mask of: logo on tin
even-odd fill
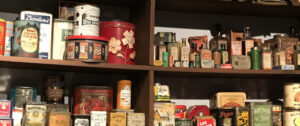
[[[25,14],[25,20],[33,21],[46,24],[50,24],[50,16],[35,15],[31,14]]]

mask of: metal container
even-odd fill
[[[6,30],[6,21],[5,20],[0,18],[0,56],[3,56],[4,55],[5,45],[5,38],[6,34],[5,36]]]
[[[249,118],[250,120],[249,115],[249,108],[247,107],[237,107],[235,108],[236,116],[236,126],[249,126]]]
[[[127,114],[125,113],[116,113],[112,112],[111,114],[110,112],[110,120],[109,118],[110,122],[109,125],[112,126],[125,126],[128,124],[126,123],[127,121],[126,117],[127,119]]]
[[[14,107],[19,108],[23,108],[23,105],[27,102],[31,102],[36,100],[36,95],[37,93],[36,89],[32,87],[18,86],[18,87],[11,89],[10,94],[11,99],[14,104]]]
[[[13,119],[14,126],[21,126],[21,122],[23,115],[23,109],[13,109],[12,119]]]
[[[72,126],[90,126],[90,116],[78,115],[73,115],[72,118]]]
[[[0,100],[0,118],[11,118],[12,116],[12,102],[8,100]]]
[[[194,105],[196,106],[191,106],[188,110],[188,116],[187,114],[188,119],[192,120],[195,116],[198,116],[201,112],[203,115],[204,116],[208,116],[210,115],[210,111],[208,107],[205,105]]]
[[[107,122],[107,112],[105,111],[91,111],[90,122],[91,120],[91,126],[106,126]]]
[[[119,82],[118,80],[117,96],[117,109],[131,109],[131,81],[129,80],[120,80]]]
[[[74,27],[73,34],[76,35],[82,35],[95,36],[99,36],[99,24],[100,8],[97,7],[97,6],[86,4],[81,4],[83,5],[78,5],[74,7]]]
[[[220,108],[237,107],[245,107],[246,95],[246,93],[244,92],[219,92],[215,94],[216,95],[212,97],[210,101],[210,107],[213,108]]]
[[[186,119],[176,119],[175,122],[175,126],[193,126],[192,120]]]
[[[69,105],[63,104],[47,104],[47,112],[54,112],[61,113],[65,113],[69,112]]]
[[[286,83],[284,86],[284,108],[295,109],[300,109],[300,83]]]
[[[282,126],[282,105],[272,105],[272,125],[275,126]]]
[[[215,117],[217,125],[218,126],[235,126],[236,124],[236,116],[235,109],[211,109],[211,111],[210,111],[212,116]]]
[[[106,39],[106,38],[98,36],[68,36],[66,42],[67,40],[66,53],[66,59],[69,60],[79,60],[85,62],[107,62],[108,56],[108,43]]]
[[[108,61],[109,63],[118,64],[135,64],[134,60],[135,58],[135,25],[130,23],[118,21],[110,21],[108,22],[101,22],[100,25],[100,36],[102,36],[106,37],[109,41],[109,56]]]
[[[46,116],[47,111],[46,108],[46,104],[34,103],[30,103],[25,105],[25,111],[24,116],[22,120],[22,126],[45,126],[46,124],[46,119],[47,121]]]
[[[300,110],[285,109],[283,112],[283,126],[299,126],[300,118]]]
[[[52,59],[56,59],[63,60],[65,49],[65,44],[66,46],[65,40],[66,42],[66,37],[73,35],[73,21],[69,20],[56,19],[54,20],[53,33],[53,42]]]
[[[4,56],[11,56],[11,45],[13,37],[14,23],[15,22],[7,21],[6,24],[6,32],[5,43]]]
[[[0,119],[0,126],[14,126],[13,121],[13,119]]]
[[[174,117],[175,111],[175,103],[167,102],[154,102],[154,120],[153,122],[154,126],[174,126],[175,124],[175,115]]]
[[[89,115],[91,111],[105,111],[110,112],[113,106],[113,91],[111,87],[105,86],[78,86],[80,87],[76,87],[74,91],[74,114],[85,115]]]
[[[143,113],[127,113],[127,126],[145,126],[145,114]]]
[[[26,57],[37,58],[39,57],[39,46],[40,28],[40,23],[31,21],[26,21],[18,20],[14,22],[14,33],[12,45],[11,51],[12,49],[12,56]]]
[[[48,113],[48,125],[46,126],[70,126],[71,124],[71,113],[67,112],[52,112]]]
[[[272,107],[270,103],[262,102],[257,103],[253,102],[251,102],[250,105],[250,125],[253,126],[271,126],[272,124]]]

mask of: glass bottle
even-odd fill
[[[211,60],[212,58],[212,54],[211,50],[208,49],[207,46],[202,45],[200,48],[201,48],[200,53],[200,60]]]
[[[189,58],[190,66],[189,64],[190,68],[192,65],[194,68],[195,64],[195,55],[197,54],[196,49],[197,51],[197,44],[195,43],[192,44],[192,49],[189,55],[190,55]]]
[[[220,51],[216,50],[213,50],[213,58],[215,67],[216,67],[221,64],[221,55]]]
[[[251,50],[251,66],[253,67],[250,67],[254,70],[259,70],[261,65],[259,64],[261,63],[260,60],[260,51],[258,47],[256,42],[255,41],[254,46]]]
[[[63,86],[62,77],[58,76],[54,76],[53,78],[52,76],[48,78],[46,93],[46,99],[47,103],[59,104],[63,102],[63,98],[64,94]]]
[[[181,53],[181,58],[182,62],[184,60],[189,60],[189,48],[185,45],[187,45],[186,40],[186,38],[182,38],[182,42]]]
[[[272,70],[273,66],[272,52],[270,48],[270,44],[267,44],[269,45],[263,47],[262,49],[261,60],[261,65],[263,66],[261,66],[263,70]]]
[[[225,44],[221,44],[221,51],[220,49],[221,57],[221,64],[227,64],[229,61],[229,56],[227,55],[229,55],[227,50],[226,49],[226,45]]]
[[[295,45],[294,48],[295,49],[294,52],[294,61],[295,69],[298,70],[300,69],[300,45]]]
[[[217,34],[215,34],[215,36],[210,40],[209,45],[209,46],[212,51],[219,50],[221,49],[221,44],[225,44],[226,49],[227,51],[227,46],[229,42],[228,39],[227,39],[224,37],[222,37],[222,33],[221,30],[222,32],[221,25],[219,24],[215,27],[217,27]]]
[[[273,64],[274,68],[276,66],[286,65],[286,56],[285,49],[284,51],[281,47],[281,41],[280,38],[277,44],[277,47],[275,51],[273,56],[274,58],[273,57],[274,61],[274,66]]]
[[[175,33],[173,33],[171,41],[172,42],[168,44],[168,52],[171,54],[169,55],[173,57],[173,61],[172,62],[176,61],[176,59],[177,61],[179,56],[178,52],[179,54],[178,43],[176,41],[175,36],[176,38]]]
[[[254,46],[254,41],[251,37],[250,27],[248,26],[244,28],[244,37],[242,41],[242,55],[247,55],[245,56],[249,55],[249,54],[251,50]]]
[[[162,61],[163,61],[163,52],[166,52],[166,47],[164,43],[164,37],[160,37],[159,48],[159,60]]]

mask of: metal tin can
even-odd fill
[[[90,117],[91,125],[89,126],[106,126],[107,122],[107,112],[105,111],[91,111],[91,115]]]
[[[259,70],[261,65],[259,64],[261,63],[260,60],[260,49],[259,51],[258,47],[254,47],[253,49],[252,47],[251,54],[251,66],[253,67],[250,67],[254,70]]]
[[[300,110],[296,110],[286,109],[283,111],[283,126],[298,126],[300,121]]]
[[[8,21],[6,23],[6,30],[5,45],[5,49],[4,56],[11,56],[11,46],[13,35],[14,26],[14,22]]]
[[[273,126],[282,126],[282,105],[272,105],[272,122]]]
[[[110,124],[109,122],[110,126],[126,126],[127,122],[126,124],[127,120],[126,118],[127,114],[125,113],[110,113]]]
[[[5,38],[6,34],[5,36],[6,30],[6,21],[5,20],[0,18],[0,56],[3,56],[4,55],[5,45]]]
[[[11,118],[12,116],[12,102],[8,100],[0,100],[0,118]]]
[[[249,126],[249,108],[247,107],[237,107],[235,108],[236,114],[236,126]]]
[[[22,120],[23,121],[22,126],[34,126],[32,125],[39,126],[45,126],[46,124],[46,112],[47,112],[46,108],[46,104],[38,104],[34,103],[30,103],[25,105],[25,112],[24,116]]]
[[[110,112],[111,108],[112,110],[113,102],[113,91],[111,87],[105,86],[78,86],[80,87],[76,87],[74,91],[74,114],[85,115],[89,115],[90,113],[90,111],[105,111]]]
[[[185,119],[186,117],[186,106],[184,105],[176,105],[175,108],[175,117],[181,119]]]
[[[175,122],[175,126],[193,126],[192,120],[186,119],[176,119]]]
[[[145,114],[143,113],[127,113],[127,126],[145,126]]]
[[[23,105],[27,102],[31,102],[36,100],[36,95],[37,93],[36,89],[32,87],[18,86],[18,87],[11,89],[10,94],[11,99],[14,104],[14,107],[19,108],[23,108]]]
[[[235,109],[213,109],[210,111],[212,116],[214,116],[218,125],[223,126],[234,126],[236,123],[236,116]]]
[[[188,114],[187,116],[189,120],[190,118],[190,120],[194,118],[194,117],[200,115],[198,114],[203,113],[203,116],[208,116],[210,115],[210,111],[208,107],[205,105],[197,105],[190,107],[188,110]]]
[[[48,113],[48,125],[46,126],[70,126],[71,124],[71,114],[68,112],[52,112]]]
[[[74,7],[74,27],[73,34],[76,35],[80,35],[95,36],[99,36],[99,24],[100,8],[96,6],[87,4],[81,4],[83,5],[78,5]]]
[[[0,126],[14,126],[13,121],[13,119],[0,119]]]
[[[13,119],[14,126],[21,126],[21,122],[23,115],[23,109],[13,109],[12,119]]]
[[[134,60],[135,58],[135,25],[130,23],[117,21],[110,21],[108,22],[101,22],[100,25],[100,36],[102,36],[106,37],[109,41],[109,57],[108,61],[109,63],[118,64],[135,64]]]
[[[72,126],[90,126],[90,116],[78,115],[73,115],[72,120],[73,121]]]
[[[107,62],[108,56],[108,43],[106,39],[106,38],[98,36],[68,36],[66,42],[67,40],[66,53],[66,59],[69,60],[79,60],[85,62]]]
[[[284,108],[295,109],[300,109],[300,83],[286,83],[284,86]]]
[[[272,104],[263,102],[259,103],[251,102],[250,105],[250,111],[251,109],[250,113],[251,117],[250,115],[250,125],[253,126],[271,126],[272,124],[272,111],[271,113],[272,109],[271,105]],[[287,124],[286,126],[288,126]]]
[[[14,22],[14,38],[12,44],[12,56],[29,57],[34,58],[38,58],[39,54],[39,42],[40,30],[39,32],[40,27],[40,23],[31,21],[25,21],[19,20]]]
[[[66,46],[65,40],[66,42],[66,37],[73,35],[73,21],[69,20],[56,19],[54,20],[53,33],[53,43],[52,58],[55,59],[63,60],[65,49],[65,44]]]
[[[174,126],[175,124],[175,115],[174,117],[175,111],[175,103],[169,102],[154,102],[154,120],[153,122],[154,126]]]
[[[119,82],[118,80],[118,85],[117,100],[117,109],[131,109],[131,81],[129,80],[120,80]]]

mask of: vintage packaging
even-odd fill
[[[200,114],[200,116],[195,116],[195,118],[193,120],[193,126],[217,126],[217,124],[216,119],[212,116],[204,116]],[[220,124],[218,125],[223,125],[221,124]]]
[[[0,100],[0,118],[11,118],[12,116],[12,102],[8,100]]]
[[[295,70],[295,66],[293,65],[281,65],[279,66],[274,66],[273,69],[276,70]]]
[[[53,18],[52,14],[43,12],[27,11],[21,11],[21,20],[32,21],[38,22],[40,23],[40,27],[39,46],[39,58],[45,59],[49,59],[51,58],[52,42],[52,22]]]
[[[168,85],[162,85],[159,83],[155,83],[154,89],[155,101],[171,101],[170,96],[170,90]]]
[[[14,37],[11,47],[11,55],[14,56],[25,57],[38,58],[39,54],[39,50],[40,28],[40,23],[31,21],[29,21],[18,20],[14,22],[14,34],[13,39]]]
[[[66,38],[67,37],[73,35],[73,22],[72,20],[68,20],[56,19],[54,20],[53,33],[53,42],[52,55],[52,59],[56,59],[63,60],[64,58],[65,47],[66,43],[65,44]]]
[[[36,101],[36,96],[37,92],[35,88],[32,87],[18,86],[16,87],[12,89],[11,88],[10,95],[11,99],[14,104],[14,107],[17,108],[23,108],[23,105],[27,102],[31,102]]]
[[[21,122],[23,115],[23,109],[13,109],[12,117],[14,126],[21,126]]]
[[[300,83],[286,83],[284,86],[284,108],[295,109],[300,109]]]
[[[67,1],[59,1],[59,10],[58,17],[59,19],[68,20],[74,20],[74,6],[78,5],[79,3]]]
[[[145,126],[145,114],[143,113],[127,113],[127,126]]]
[[[70,126],[71,124],[71,113],[67,112],[68,113],[64,112],[50,112],[48,116],[48,125],[46,126]]]
[[[90,126],[90,116],[80,115],[73,115],[72,118],[72,126]]]
[[[74,93],[74,114],[85,115],[89,115],[90,113],[90,111],[108,111],[108,112],[112,109],[113,105],[113,91],[111,87],[105,86],[79,86],[75,88]]]
[[[262,102],[258,103],[260,102],[253,102],[249,103],[250,105],[250,125],[253,126],[271,126],[272,124],[272,107],[270,103]]]
[[[193,124],[192,120],[186,119],[175,119],[175,126],[193,126]]]
[[[187,110],[185,105],[176,105],[175,108],[175,118],[184,119],[186,118],[186,112]]]
[[[90,120],[91,123],[90,126],[106,126],[107,122],[107,112],[105,111],[91,111]]]
[[[69,105],[65,104],[47,104],[47,112],[54,112],[61,113],[65,113],[69,112]]]
[[[6,21],[6,32],[5,37],[6,35],[5,39],[5,43],[4,56],[11,56],[11,48],[13,36],[14,26],[14,22],[8,21]]]
[[[200,47],[204,46],[202,47],[208,47],[208,37],[206,36],[191,36],[193,37],[189,37],[188,40],[190,45],[194,44],[193,43],[197,44],[196,51],[197,52],[199,53],[200,51]],[[192,50],[192,49],[193,48],[189,49]]]
[[[110,124],[109,122],[110,126],[126,126],[127,116],[127,114],[123,112],[124,113],[116,113],[112,112],[111,114],[110,112],[110,120],[109,118]]]
[[[200,61],[201,63],[201,68],[214,68],[214,60],[202,60]]]
[[[24,114],[23,116],[24,118],[22,120],[22,126],[45,126],[46,124],[46,119],[47,121],[46,117],[47,109],[46,104],[40,103],[42,104],[38,103],[26,103],[25,107],[24,111],[25,110],[23,114]]]
[[[249,121],[250,120],[249,115],[249,108],[247,107],[237,107],[235,108],[236,116],[236,126],[250,126]]]
[[[283,126],[298,126],[300,121],[300,112],[299,110],[285,109],[283,112]]]
[[[208,107],[205,105],[197,105],[189,107],[188,112],[187,110],[188,115],[187,113],[187,118],[191,120],[196,116],[198,116],[201,112],[203,115],[204,116],[208,116],[210,115],[210,111]]]
[[[282,120],[283,122],[282,117],[282,106],[280,105],[272,105],[272,126],[282,126]]]
[[[118,84],[117,93],[117,109],[131,109],[131,81],[129,80],[119,80],[117,86]]]
[[[251,69],[251,60],[250,56],[238,55],[232,55],[231,60],[233,70],[234,69]]]
[[[233,69],[232,64],[222,64],[221,67],[221,69]]]
[[[246,95],[244,92],[219,92],[217,93],[211,98],[210,103],[210,107],[213,108],[220,108],[237,107],[245,107]]]
[[[211,111],[210,111],[212,116],[215,117],[216,121],[218,126],[235,126],[236,122],[236,114],[235,109],[211,109]]]
[[[174,117],[175,111],[175,104],[170,102],[155,102],[154,105],[154,126],[175,126],[175,115]]]
[[[158,32],[155,34],[154,43],[156,45],[160,45],[164,44],[168,45],[167,44],[172,42],[172,40],[171,42],[172,38],[174,38],[174,36],[172,35],[177,35],[172,32]],[[164,43],[160,43],[161,41],[161,39],[163,39],[162,42]],[[176,38],[176,36],[175,37]]]
[[[229,34],[228,36],[227,34],[227,38],[230,38],[227,40],[230,40],[229,45],[229,52],[231,56],[234,55],[242,55],[242,41],[241,41],[243,37],[243,33],[241,32],[230,31]]]
[[[6,34],[5,36],[6,32],[6,21],[5,20],[0,18],[0,56],[3,56],[5,51],[5,40]]]
[[[13,119],[0,119],[0,126],[15,126],[13,122]]]

